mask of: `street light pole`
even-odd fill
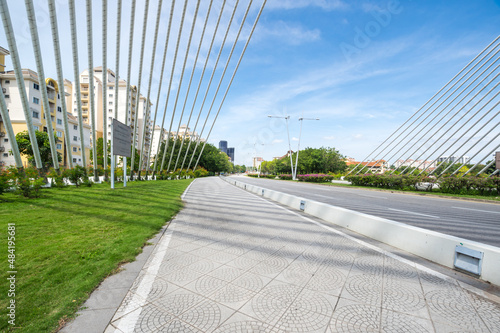
[[[288,121],[290,118],[290,116],[276,116],[268,115],[269,118],[281,118],[286,120],[287,133],[288,137],[289,148],[290,160],[291,165],[292,179],[295,180],[296,180],[296,175],[294,171],[293,160],[291,150],[291,145],[289,133]]]
[[[302,128],[303,120],[321,120],[318,118],[306,118],[302,117],[298,120],[301,121],[300,129],[299,133],[299,137],[297,153],[295,166],[295,170],[294,175],[295,173],[294,179],[294,181],[297,175],[298,161],[300,149],[300,143]]]

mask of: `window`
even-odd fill
[[[73,149],[73,152],[77,152],[77,147],[73,147],[72,151]]]
[[[112,111],[113,113],[113,109],[112,109],[107,110],[111,113]]]
[[[61,131],[57,131],[56,133],[57,137],[62,137],[62,132]]]
[[[58,150],[62,149],[62,144],[58,144],[56,145],[57,149],[60,149]]]
[[[73,126],[74,130],[77,130],[78,129],[77,125],[75,125]]]
[[[73,136],[73,141],[78,141],[78,140],[77,136]]]
[[[57,119],[57,123],[58,125],[62,125],[62,120],[61,119]]]
[[[5,100],[6,99],[9,99],[10,97],[10,95],[4,95]]]
[[[60,99],[60,94],[58,94],[58,99]]]
[[[109,94],[109,97],[113,97],[113,94]]]
[[[34,82],[33,87],[35,90],[39,90],[40,88],[39,84],[35,83]]]
[[[5,79],[4,84],[10,84],[10,80],[6,80]]]
[[[109,86],[108,88],[109,90],[113,90],[114,88],[114,86]]]
[[[58,112],[62,112],[62,108],[59,106],[58,105],[57,110]]]
[[[8,138],[6,138],[5,137],[4,142],[8,142]]]
[[[73,162],[76,163],[77,161],[77,159],[75,158],[73,158]]]
[[[8,153],[4,153],[3,156],[4,157],[8,157]]]
[[[55,118],[54,116],[51,116],[51,122],[54,122]]]
[[[79,158],[78,161],[81,162],[81,158]]]
[[[113,105],[113,102],[111,101],[110,100],[109,105]]]
[[[35,97],[33,97],[33,103],[35,104],[39,104],[39,99]]]
[[[34,130],[37,131],[39,130],[39,127],[37,126],[33,126]]]
[[[37,118],[38,120],[39,116],[39,112],[35,111],[33,111],[33,115],[32,113],[33,118]]]

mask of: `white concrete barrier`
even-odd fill
[[[305,201],[304,212],[308,214],[374,239],[448,267],[454,268],[455,252],[456,246],[460,245],[483,253],[482,268],[480,279],[491,283],[500,286],[500,248],[412,226],[394,221],[373,216],[299,197],[248,184],[228,178],[221,177],[226,181],[248,191],[270,199],[295,209],[300,209],[301,201]]]

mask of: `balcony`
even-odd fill
[[[4,132],[0,132],[0,137],[5,137],[6,133]]]

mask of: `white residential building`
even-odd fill
[[[20,93],[18,87],[14,71],[0,72],[0,81],[12,124],[13,128],[15,134],[27,130],[27,124],[22,106]],[[68,156],[65,143],[64,119],[61,104],[61,97],[58,84],[54,79],[46,78],[46,83],[50,112],[50,121],[53,129],[57,136],[56,149],[63,157],[62,166],[68,166],[67,160]],[[47,120],[43,111],[42,100],[38,75],[35,71],[28,69],[23,69],[23,74],[25,89],[28,99],[33,126],[35,130],[47,132]],[[6,165],[15,165],[14,158],[8,153],[11,149],[11,144],[5,134],[1,138],[1,144],[4,149],[0,148],[0,164]],[[90,138],[90,127],[86,127],[84,131]],[[90,149],[90,143],[86,141],[85,150]],[[79,148],[80,137],[79,132],[76,136]],[[6,133],[2,123],[0,127],[2,133]],[[23,156],[23,163],[27,166],[27,159]],[[89,154],[90,150],[84,152]],[[73,117],[68,114],[68,118]]]

